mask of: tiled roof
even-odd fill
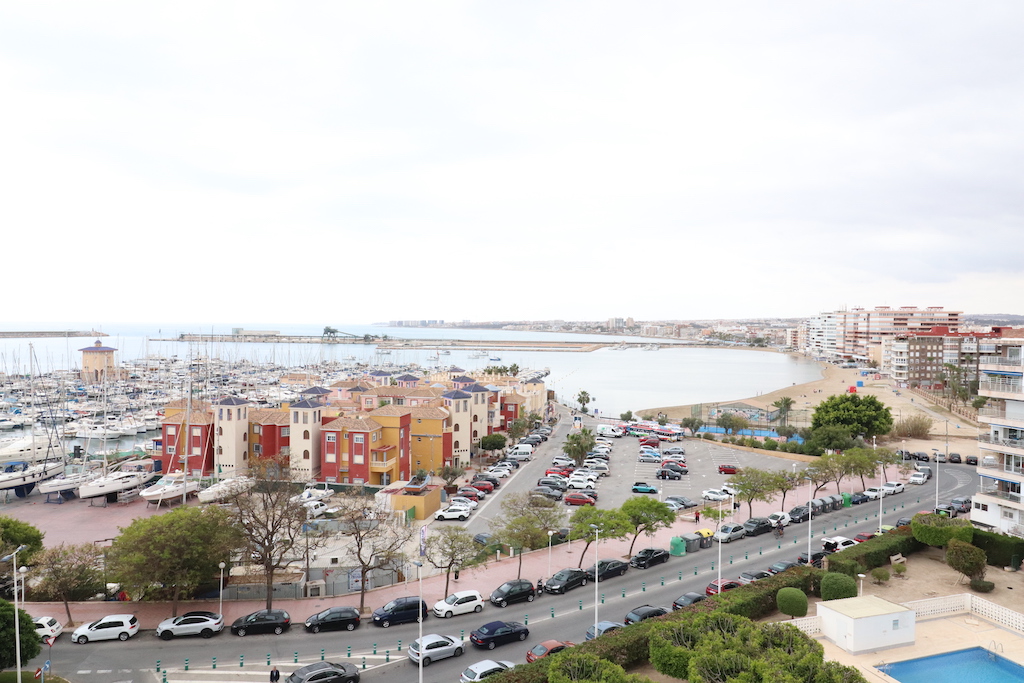
[[[166,404],[164,408],[180,408],[187,409],[189,402],[187,398],[180,399],[177,399]],[[192,399],[192,410],[207,410],[210,408],[210,404],[205,401]]]
[[[479,384],[475,383],[468,386],[462,388],[462,390],[467,392],[474,393],[489,392],[489,389]]]
[[[450,380],[453,382],[458,383],[474,383],[475,381],[473,378],[463,375]]]
[[[472,395],[464,391],[458,390],[453,390],[443,394],[443,398],[450,399],[468,399],[472,397]]]
[[[343,430],[369,432],[382,428],[381,424],[370,418],[338,418],[324,425],[322,429],[329,430]]]
[[[403,381],[407,382],[412,381],[419,381],[420,378],[409,374],[405,374],[396,378],[395,377],[396,381]]]
[[[249,403],[247,401],[238,397],[228,396],[214,402],[214,405],[223,406],[235,406],[246,405]]]
[[[300,391],[300,395],[320,395],[329,394],[332,392],[330,390],[323,387],[318,386],[314,386],[304,390]]]
[[[371,411],[369,415],[374,416],[378,415],[383,416],[401,416],[409,414],[412,412],[412,408],[406,406],[386,405]]]
[[[290,408],[311,409],[321,408],[324,407],[323,404],[313,399],[305,399],[300,401],[296,402],[290,404]]]
[[[249,410],[249,422],[264,425],[289,425],[289,416],[287,412],[278,410],[267,409]]]
[[[446,419],[450,414],[448,410],[438,407],[413,407],[411,410],[411,417],[419,419]]]
[[[388,377],[392,374],[386,371],[380,370],[374,370],[367,373],[365,373],[369,376],[374,377]]]
[[[429,387],[418,387],[407,394],[407,397],[414,398],[426,398],[437,397],[443,394],[446,388],[444,387],[433,386]]]
[[[162,424],[183,424],[187,422],[190,425],[204,425],[212,423],[212,417],[206,412],[198,410],[193,410],[190,414],[183,412],[166,417],[162,420]]]
[[[406,396],[415,389],[407,387],[387,385],[383,386],[375,387],[366,391],[367,394],[381,396]]]
[[[453,373],[458,373],[465,372],[465,370],[456,366],[453,366],[448,370]]]
[[[508,394],[502,397],[503,402],[507,404],[521,404],[526,402],[526,398],[516,393]]]

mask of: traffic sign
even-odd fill
[[[43,672],[49,672],[51,668],[51,662],[50,660],[46,660],[42,668]]]
[[[35,677],[37,679],[41,677],[43,671],[42,668],[37,668],[37,669],[34,674],[34,679]]]

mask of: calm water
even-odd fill
[[[933,656],[893,663],[884,667],[885,672],[901,683],[1024,683],[1024,668],[986,649],[978,647]]]
[[[454,350],[438,362],[471,370],[493,365],[512,365],[533,369],[551,368],[547,383],[562,400],[570,400],[583,388],[595,399],[590,405],[602,414],[617,415],[628,410],[703,402],[721,402],[749,397],[821,378],[819,365],[810,360],[774,353],[749,350],[665,347],[658,351],[604,349],[593,353],[508,351],[495,351],[488,355],[502,358],[498,361],[469,357],[474,352]],[[117,348],[119,361],[151,355],[187,357],[208,356],[234,361],[273,362],[288,366],[311,365],[326,361],[341,361],[351,355],[364,362],[417,363],[427,368],[439,363],[428,359],[435,352],[424,350],[394,350],[390,355],[377,355],[375,345],[267,344],[197,344],[150,341],[162,337],[173,338],[182,333],[227,334],[232,326],[203,327],[198,325],[154,326],[108,325],[100,329],[112,335],[101,339],[104,345]],[[38,369],[46,370],[80,367],[80,348],[92,345],[93,339],[42,338],[38,339],[0,339],[0,371],[9,373],[28,372],[31,342]],[[480,340],[592,340],[612,342],[622,340],[651,342],[649,338],[487,330],[459,330],[392,328],[361,325],[333,325],[340,330],[358,335],[367,333],[392,337]],[[285,334],[322,334],[323,326],[236,325],[248,329],[273,329]],[[48,329],[89,329],[93,325],[60,323]],[[38,325],[7,324],[3,329],[47,329]]]

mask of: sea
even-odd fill
[[[0,330],[98,330],[110,336],[97,338],[106,346],[116,348],[118,362],[151,356],[187,358],[210,357],[232,362],[246,361],[312,368],[329,360],[344,363],[349,356],[366,363],[404,365],[415,363],[425,368],[451,364],[468,371],[481,370],[490,365],[516,365],[525,370],[550,370],[545,382],[560,401],[571,405],[583,389],[591,396],[590,409],[602,417],[657,407],[735,401],[822,378],[820,363],[793,355],[752,349],[695,347],[647,337],[477,329],[420,328],[331,324],[342,333],[416,339],[495,341],[590,341],[659,343],[659,350],[605,348],[594,352],[492,350],[486,358],[470,358],[476,351],[455,349],[433,361],[434,350],[394,349],[389,355],[378,353],[376,344],[206,343],[155,340],[177,338],[182,334],[230,334],[232,329],[271,330],[290,335],[322,335],[324,326],[257,324],[210,325],[188,324],[161,325],[66,323],[3,323]],[[34,338],[0,339],[0,373],[15,374],[80,368],[82,348],[92,345],[98,339],[87,337],[63,338]]]

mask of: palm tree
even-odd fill
[[[587,406],[593,399],[586,390],[581,390],[578,394],[576,398],[581,407],[581,410],[585,415],[588,411]]]
[[[779,417],[783,425],[788,425],[788,416],[792,408],[795,404],[795,400],[792,398],[787,396],[783,396],[772,404],[775,407],[779,408]]]

